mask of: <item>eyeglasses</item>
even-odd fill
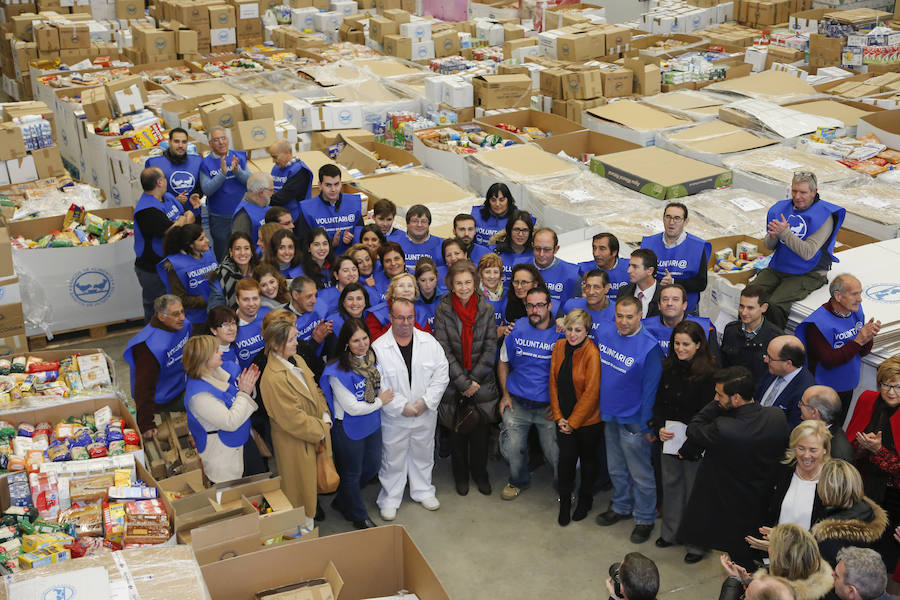
[[[664,215],[664,219],[668,221],[677,223],[683,221],[684,217],[682,216]]]
[[[525,233],[529,233],[530,230],[526,227],[514,227],[510,230],[514,233],[518,233],[520,234]]]
[[[214,137],[216,138],[211,138],[210,142],[220,142],[227,141],[228,138],[226,137]]]
[[[886,392],[892,391],[895,393],[900,394],[900,384],[881,383],[880,388]]]
[[[232,321],[228,322],[225,322],[220,325],[219,328],[235,328],[238,326],[236,322]]]
[[[773,357],[767,352],[766,351],[763,355],[764,359],[768,360],[770,362],[775,362],[779,361],[783,362],[786,360]]]
[[[544,302],[540,303],[526,303],[525,306],[527,310],[534,310],[546,308],[549,304],[548,302]]]
[[[413,218],[408,221],[409,224],[425,225],[429,225],[429,220],[427,218],[423,218],[415,219],[417,218]]]

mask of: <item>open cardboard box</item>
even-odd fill
[[[344,582],[339,600],[356,600],[394,594],[402,588],[417,595],[420,600],[449,600],[449,596],[423,555],[404,528],[398,525],[389,525],[375,528],[313,539],[303,543],[292,543],[265,548],[259,551],[202,566],[203,575],[213,600],[246,600],[259,592],[321,576],[332,562]]]
[[[763,241],[746,235],[735,235],[710,239],[709,241],[712,247],[709,261],[708,262],[708,269],[712,271],[716,262],[715,253],[724,249],[729,248],[734,252],[738,243],[745,242],[756,245],[760,254],[767,256],[773,251],[767,249]],[[720,272],[716,274],[723,277],[733,284],[745,284],[757,273],[753,268],[741,271],[729,272]],[[733,305],[737,307],[737,300]]]
[[[182,498],[204,492],[206,489],[203,484],[203,474],[202,469],[195,469],[184,473],[163,479],[158,480],[160,488],[166,493],[172,503],[174,508],[176,502]]]
[[[268,546],[310,540],[318,537],[318,528],[306,534],[300,534],[299,527],[306,522],[305,508],[300,507],[265,515],[251,513],[212,523],[195,529],[191,531],[191,543],[199,564],[203,565],[258,551]],[[283,541],[272,544],[272,539],[283,535]]]
[[[644,104],[629,100],[624,100],[612,103],[587,110],[583,117],[583,122],[593,131],[631,142],[641,146],[650,146],[654,144],[656,133],[660,131],[671,130],[691,125],[693,121],[679,117]]]
[[[407,207],[422,203],[422,190],[428,190],[428,203],[432,205],[469,199],[477,203],[477,198],[469,191],[442,177],[436,177],[423,169],[411,169],[394,172],[374,175],[357,180],[354,184],[357,188],[369,197],[369,209],[380,199],[390,199],[398,208],[397,222],[402,222]],[[436,235],[435,228],[439,223],[434,223],[431,232]]]
[[[344,138],[339,134],[338,139],[346,144],[343,149],[337,157],[337,162],[349,169],[357,169],[365,175],[373,174],[379,168],[379,162],[376,155],[382,159],[391,161],[395,167],[411,166],[416,167],[421,166],[420,161],[411,153],[400,148],[373,141],[364,143],[358,143],[351,138]]]
[[[554,138],[560,135],[581,131],[585,129],[582,125],[561,116],[549,113],[528,109],[477,118],[475,122],[495,126],[502,123],[514,126],[519,129],[526,127],[537,127],[550,136],[542,139]],[[532,142],[531,138],[525,134],[512,134],[523,143]]]
[[[469,170],[466,158],[471,155],[458,154],[428,146],[422,142],[418,135],[413,135],[413,154],[427,167],[437,172],[450,180],[462,186],[469,186]],[[459,127],[463,125],[475,125],[481,127],[485,133],[498,135],[504,139],[518,142],[520,138],[509,132],[486,124],[475,122],[460,123],[417,132],[422,133],[446,128],[460,130]]]
[[[613,153],[642,147],[637,144],[615,137],[592,131],[585,130],[577,132],[553,136],[533,141],[548,153],[557,155],[560,151],[583,163],[588,163],[591,156]]]
[[[887,110],[869,115],[860,118],[858,123],[857,132],[858,138],[870,133],[876,136],[881,142],[890,148],[900,150],[900,109]]]

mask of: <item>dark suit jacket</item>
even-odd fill
[[[659,301],[661,285],[657,281],[654,294],[650,302],[647,317],[655,316],[660,314],[659,307]],[[617,299],[628,296],[634,296],[635,292],[636,284],[630,283],[620,287],[617,292]]]
[[[854,465],[855,460],[854,451],[845,431],[839,425],[833,424],[829,426],[829,430],[832,434],[830,456],[834,459],[842,459]]]
[[[816,384],[814,375],[804,366],[788,385],[783,388],[772,405],[784,411],[791,429],[800,423],[802,419],[799,402],[805,390]],[[764,396],[776,377],[769,372],[758,384],[756,391],[756,400],[761,403]]]

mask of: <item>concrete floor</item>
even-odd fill
[[[659,534],[659,521],[649,542],[637,546],[629,542],[632,522],[622,522],[607,528],[597,526],[594,519],[599,510],[605,510],[609,499],[608,491],[596,495],[594,508],[586,520],[561,528],[556,521],[558,510],[557,497],[552,488],[550,469],[544,466],[533,472],[533,485],[514,501],[501,501],[499,494],[509,470],[503,461],[490,461],[489,468],[494,491],[490,497],[481,496],[473,484],[466,498],[456,495],[448,459],[441,459],[435,465],[434,480],[442,506],[437,512],[429,512],[406,497],[395,522],[405,526],[428,560],[453,599],[513,598],[564,598],[568,600],[594,600],[608,598],[604,583],[609,565],[633,550],[641,552],[657,562],[661,577],[659,600],[711,600],[717,598],[724,575],[716,553],[695,565],[683,563],[684,548],[659,549],[652,543]],[[78,342],[67,344],[67,348],[100,347],[115,359],[118,382],[127,396],[129,387],[129,367],[122,359],[122,352],[130,335],[116,335],[97,343]],[[320,535],[328,535],[351,530],[352,526],[329,506],[330,497],[322,497],[327,517],[320,525]],[[372,485],[363,490],[372,520],[381,525],[376,505],[377,485]]]

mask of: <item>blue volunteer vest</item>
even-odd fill
[[[657,279],[661,280],[666,274],[667,269],[677,283],[679,279],[688,279],[707,269],[707,263],[711,253],[711,243],[689,233],[684,241],[672,248],[666,248],[663,238],[664,233],[644,237],[641,243],[641,247],[653,250],[657,257]],[[699,292],[687,292],[687,312],[692,312],[699,302]]]
[[[207,205],[210,213],[218,215],[233,215],[236,207],[246,192],[246,186],[239,181],[233,172],[229,170],[226,176],[226,180],[216,192],[207,198]],[[219,172],[221,159],[210,153],[202,160],[200,170],[210,178],[214,178]],[[237,155],[240,169],[246,169],[247,157],[244,151],[229,150],[225,158],[226,163],[230,168],[232,157]]]
[[[476,243],[472,247],[468,254],[469,260],[471,260],[476,267],[478,266],[479,262],[484,255],[493,253],[490,247]]]
[[[788,223],[790,229],[799,239],[804,240],[820,228],[828,218],[834,218],[834,228],[828,241],[810,260],[804,260],[779,240],[768,266],[777,271],[788,274],[802,274],[817,270],[829,270],[833,262],[840,262],[833,254],[837,234],[846,215],[845,209],[819,199],[804,211],[795,211],[792,200],[788,199],[778,202],[769,209],[767,216],[767,222],[784,216]]]
[[[643,328],[636,335],[624,337],[618,333],[615,323],[611,322],[601,327],[597,334],[597,345],[601,355],[601,388],[600,397],[601,411],[602,415],[626,419],[640,416],[643,373],[644,366],[648,360],[661,360],[662,356],[656,339]]]
[[[192,324],[187,320],[180,331],[171,332],[148,325],[135,335],[128,343],[123,354],[125,361],[129,364],[132,374],[136,371],[132,348],[141,343],[145,343],[150,351],[156,359],[160,367],[160,371],[153,400],[158,404],[165,404],[173,400],[184,391],[186,383],[186,377],[182,362],[183,347],[192,333]],[[131,392],[134,396],[134,376],[132,375],[131,382]]]
[[[310,228],[322,227],[331,238],[338,231],[342,232],[355,226],[362,217],[362,204],[361,197],[357,194],[342,194],[339,199],[340,208],[338,209],[324,200],[321,195],[301,202],[300,207],[301,212]],[[334,250],[336,256],[343,254],[348,247],[341,239]]]
[[[862,306],[848,318],[837,317],[823,306],[816,310],[800,324],[795,328],[795,335],[806,345],[807,328],[810,323],[814,324],[821,333],[828,344],[836,350],[855,338],[866,322]],[[817,365],[814,373],[817,383],[828,386],[838,391],[853,390],[859,382],[861,365],[861,356],[857,353],[851,361],[828,370],[821,364]]]
[[[553,345],[563,335],[557,332],[553,323],[546,329],[537,329],[530,324],[528,317],[517,319],[513,330],[505,341],[510,372],[507,378],[507,391],[512,395],[536,402],[549,403],[549,383],[550,367]]]
[[[190,194],[197,184],[202,158],[195,154],[189,154],[184,164],[175,165],[165,156],[149,157],[145,162],[145,168],[152,167],[157,167],[162,170],[166,178],[169,192],[176,196],[182,193]]]
[[[209,273],[216,270],[218,264],[212,250],[207,250],[199,259],[184,253],[170,255],[157,264],[157,271],[165,286],[167,293],[171,293],[168,272],[164,266],[165,261],[169,261],[188,296],[201,296],[208,301],[210,296],[211,287]],[[207,316],[207,308],[186,309],[186,316],[194,324],[199,325],[205,323]]]
[[[224,392],[201,379],[188,378],[186,386],[185,395],[185,405],[187,412],[188,427],[195,442],[198,451],[202,453],[206,449],[208,433],[193,413],[191,401],[195,395],[205,392],[213,395],[224,404],[226,408],[230,409],[239,390],[232,382]],[[234,431],[218,430],[217,435],[224,445],[234,448],[243,446],[248,440],[250,436],[251,422],[249,418]]]
[[[298,198],[290,199],[284,208],[290,211],[293,220],[296,221],[299,217],[301,213],[300,208],[300,201],[310,199],[311,195],[313,177],[312,172],[304,162],[297,158],[293,158],[283,169],[274,164],[271,170],[271,176],[273,180],[273,187],[275,192],[280,191],[288,180],[299,172],[305,170],[309,175],[309,184],[302,199]]]
[[[500,326],[504,322],[507,299],[505,292],[498,300],[491,300],[486,297],[484,298],[492,307],[496,326]]]
[[[173,222],[184,213],[183,207],[172,194],[166,193],[161,202],[149,194],[143,192],[134,210],[135,219],[138,213],[144,210],[152,208],[160,210]],[[135,222],[134,233],[134,246],[136,256],[141,257],[144,251],[145,239],[143,233]],[[151,246],[155,254],[159,256],[163,256],[163,248],[162,237],[154,237],[151,242]]]
[[[405,235],[399,243],[404,251],[406,267],[411,271],[414,270],[416,263],[420,257],[427,256],[433,259],[438,266],[445,265],[441,250],[443,239],[431,234],[423,243],[416,243]]]
[[[383,326],[387,325],[390,321],[390,307],[386,301],[382,301],[370,308],[368,312]]]
[[[525,250],[521,253],[505,252],[497,252],[502,261],[502,278],[505,284],[508,284],[511,279],[512,269],[516,264],[531,262],[533,259],[533,252]]]
[[[508,217],[496,217],[489,210],[489,215],[488,219],[483,219],[481,215],[482,205],[477,205],[472,207],[471,214],[474,218],[476,223],[476,228],[475,243],[483,245],[489,245],[491,237],[500,231],[506,228]]]
[[[545,269],[538,269],[550,293],[553,304],[553,312],[564,306],[566,302],[574,296],[579,283],[578,269],[576,265],[558,259],[555,265]]]
[[[627,271],[628,267],[628,261],[623,259],[617,259],[616,265],[611,269],[605,270],[610,282],[610,289],[607,295],[608,299],[614,304],[620,287],[629,283],[629,279]],[[582,279],[591,270],[599,268],[594,260],[578,263],[579,275]]]
[[[589,338],[596,343],[598,343],[597,332],[600,327],[614,321],[615,317],[615,306],[612,302],[604,309],[600,311],[595,311],[587,308],[587,303],[585,298],[573,298],[567,301],[564,306],[564,315],[575,309],[580,309],[584,310],[591,316],[592,322],[591,330],[588,334]]]
[[[232,221],[242,211],[246,213],[250,219],[251,225],[251,230],[250,234],[252,239],[253,246],[256,246],[258,239],[258,233],[259,229],[265,222],[265,215],[270,207],[269,205],[261,206],[243,199],[237,204],[232,216]]]
[[[665,357],[669,355],[672,330],[675,329],[666,326],[663,322],[661,316],[657,315],[642,320],[642,326],[657,340],[661,350]],[[686,315],[684,320],[692,321],[698,323],[706,334],[708,338],[711,331],[715,331],[714,330],[709,318]]]
[[[223,351],[222,354],[223,368],[230,373],[232,373],[231,368],[225,365],[234,363],[234,368],[238,368],[238,362],[234,344],[232,343],[229,347],[227,351]]]
[[[334,311],[336,311],[341,291],[335,286],[317,290],[316,308],[321,310],[326,315]],[[339,330],[335,329],[336,334]]]
[[[287,279],[290,280],[300,276],[304,275],[304,271],[301,265],[299,264],[291,268],[285,269],[280,269],[281,274]]]
[[[234,344],[238,364],[241,369],[247,368],[252,363],[255,356],[264,348],[265,344],[262,334],[262,324],[264,316],[271,310],[267,307],[261,305],[253,321],[243,325],[239,325]]]
[[[416,321],[421,328],[426,331],[433,332],[433,326],[436,308],[440,302],[442,294],[439,293],[439,290],[436,290],[434,300],[430,303],[425,303],[420,299],[415,302]]]
[[[304,341],[308,341],[312,340],[312,333],[314,328],[325,319],[325,311],[320,307],[317,304],[312,311],[297,317],[296,325],[298,332],[298,340]]]
[[[330,413],[334,415],[334,400],[332,387],[328,378],[332,376],[336,377],[344,387],[355,395],[357,401],[365,403],[364,395],[366,382],[365,378],[357,373],[341,370],[335,361],[326,366],[322,373],[321,379],[322,383],[321,388],[327,402]],[[377,410],[365,415],[355,416],[344,413],[343,425],[346,436],[353,440],[361,440],[378,430],[381,425],[381,411]]]

